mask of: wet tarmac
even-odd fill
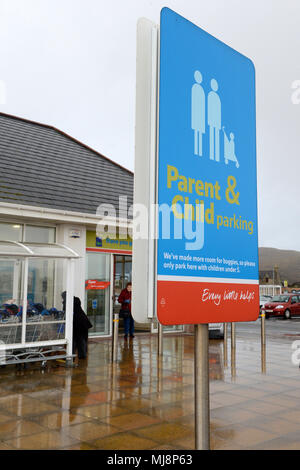
[[[77,367],[67,370],[62,363],[50,363],[45,371],[37,364],[28,366],[27,370],[17,371],[12,365],[0,369],[0,450],[17,449],[88,449],[123,450],[160,449],[189,450],[194,449],[194,382],[193,335],[164,335],[164,355],[162,361],[157,358],[157,338],[146,334],[127,341],[121,338],[117,365],[111,366],[111,340],[94,340],[90,342],[88,360],[79,362]],[[293,353],[292,342],[300,338],[292,323],[290,331],[268,336],[266,350],[261,350],[259,323],[237,327],[237,335],[235,357],[231,354],[229,339],[226,352],[223,341],[210,340],[210,395],[211,417],[211,449],[300,449],[300,369],[290,361]]]

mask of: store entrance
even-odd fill
[[[124,255],[114,255],[114,289],[113,300],[114,298],[113,305],[113,313],[119,313],[121,305],[118,302],[118,298],[121,292],[126,286],[127,283],[132,281],[132,256]]]

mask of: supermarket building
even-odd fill
[[[98,237],[96,229],[100,219],[97,210],[101,204],[109,204],[116,208],[116,217],[110,221],[110,227],[130,227],[130,222],[118,213],[119,196],[126,197],[129,208],[133,202],[133,173],[54,127],[5,114],[0,112],[0,240],[43,243],[60,243],[73,249],[80,256],[75,269],[75,295],[80,297],[93,324],[91,336],[111,336],[112,314],[119,311],[120,306],[117,301],[118,294],[131,278],[132,259],[131,261],[132,242],[129,236],[126,240]],[[44,261],[37,259],[31,269],[28,286],[28,297],[31,301],[51,304],[52,289],[55,282],[55,270]],[[12,266],[9,261],[0,265],[0,304],[12,297],[11,281],[14,275]]]

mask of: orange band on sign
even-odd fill
[[[171,325],[217,323],[249,321],[256,321],[259,315],[259,284],[206,283],[202,282],[157,281],[157,312],[160,323],[164,325]]]
[[[103,290],[108,288],[110,284],[110,282],[104,281],[91,280],[87,280],[86,282],[85,289],[88,290]]]

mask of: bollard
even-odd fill
[[[112,354],[112,362],[116,362],[117,361],[118,347],[118,338],[119,320],[119,315],[118,313],[113,315],[113,335]]]
[[[226,322],[224,325],[224,347],[223,345],[224,351],[224,367],[227,368],[228,364],[228,352],[227,348],[228,340],[228,325]]]

